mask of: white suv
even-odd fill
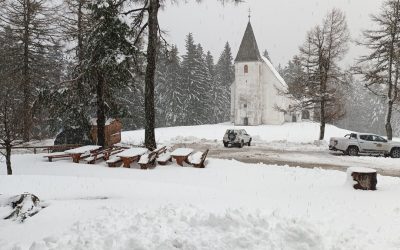
[[[225,147],[232,146],[239,146],[240,148],[246,145],[250,146],[252,138],[251,137],[244,129],[228,129],[225,133],[224,137],[223,138],[223,143]]]

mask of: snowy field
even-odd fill
[[[286,123],[282,125],[269,125],[236,127],[229,123],[224,124],[160,128],[156,129],[156,137],[159,143],[172,146],[177,145],[183,147],[190,147],[202,151],[209,148],[211,157],[227,159],[235,159],[242,162],[253,163],[260,163],[296,166],[309,167],[318,167],[338,169],[345,171],[348,166],[369,167],[377,169],[381,174],[396,176],[400,176],[400,160],[389,158],[364,156],[356,157],[346,156],[339,152],[332,154],[328,149],[329,137],[341,137],[352,132],[332,125],[326,125],[325,141],[316,140],[319,134],[319,123],[311,122],[300,122],[298,123]],[[222,138],[226,130],[234,127],[245,129],[253,138],[252,147],[245,147],[241,149],[235,148],[224,148],[222,142]],[[122,141],[127,144],[138,145],[143,143],[144,139],[144,130],[137,130],[135,131],[127,131],[122,133]],[[399,137],[392,140],[400,141]]]
[[[26,220],[23,224],[13,221],[0,220],[0,249],[319,249],[400,249],[400,201],[397,196],[400,191],[400,178],[378,176],[378,191],[355,191],[345,184],[346,176],[345,172],[317,169],[309,169],[247,164],[228,160],[210,159],[206,169],[196,169],[189,167],[179,167],[175,164],[160,166],[151,170],[108,168],[103,164],[95,165],[75,164],[63,159],[52,163],[44,161],[40,155],[15,155],[15,176],[0,175],[0,189],[4,200],[7,196],[29,191],[40,197],[47,206],[35,216]],[[3,218],[10,210],[5,207],[0,207],[0,214]]]
[[[234,128],[239,129],[245,129],[252,137],[254,142],[280,142],[303,143],[313,143],[318,139],[319,131],[319,123],[309,122],[301,122],[297,123],[286,123],[282,125],[241,126],[233,126],[231,123],[211,125],[189,126],[162,128],[156,129],[156,138],[159,143],[177,143],[184,142],[207,141],[222,141],[222,139],[226,130]],[[135,144],[142,144],[144,141],[144,130],[138,130],[134,131],[122,132],[122,139],[124,143]],[[331,125],[326,125],[325,141],[329,141],[329,137],[341,137],[350,132]]]
[[[400,201],[398,197],[400,190],[400,178],[378,175],[378,191],[356,191],[346,182],[346,172],[316,168],[299,168],[266,164],[253,164],[224,159],[208,158],[206,169],[196,169],[189,166],[181,167],[174,163],[147,170],[140,170],[136,164],[131,169],[119,168],[108,168],[104,162],[95,165],[75,164],[68,160],[57,160],[49,162],[39,154],[14,154],[13,158],[14,176],[6,176],[4,163],[0,163],[0,218],[7,216],[11,210],[4,202],[11,196],[27,192],[37,195],[46,207],[23,223],[7,220],[0,220],[0,249],[25,249],[34,250],[67,249],[116,249],[120,250],[129,249],[222,249],[282,249],[287,250],[400,249]],[[308,143],[319,149],[327,145],[318,146],[314,141],[319,124],[300,123],[275,126],[246,127],[249,133],[255,137],[261,146],[245,147],[249,152],[259,150],[271,142],[276,142],[275,146],[284,145],[298,145],[290,150]],[[201,142],[219,144],[224,132],[230,125],[221,125],[157,129],[157,137],[162,143],[169,144],[187,142],[195,144]],[[143,131],[123,132],[123,141],[134,144],[140,142]],[[353,166],[379,162],[394,160],[374,157],[359,157]],[[347,131],[328,125],[327,136],[343,136]],[[314,153],[306,150],[302,155],[292,156],[292,160],[300,159],[304,155]]]

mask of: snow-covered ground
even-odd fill
[[[32,192],[47,203],[47,207],[22,224],[12,221],[0,220],[0,249],[60,249],[319,249],[400,249],[400,201],[397,197],[400,190],[400,178],[378,176],[378,191],[356,191],[345,185],[346,173],[332,170],[293,168],[242,163],[231,160],[210,159],[205,170],[173,165],[159,166],[151,170],[108,168],[103,164],[96,165],[74,164],[67,160],[61,160],[51,163],[45,162],[41,155],[14,155],[15,176],[0,175],[0,189],[3,197],[24,192]],[[3,206],[0,210],[1,217],[5,216],[10,209]]]
[[[255,126],[235,127],[245,129],[253,138],[253,146],[240,149],[234,148],[224,148],[222,144],[222,138],[226,130],[234,127],[231,123],[211,125],[191,126],[160,128],[156,129],[156,137],[159,143],[174,146],[194,148],[203,151],[207,148],[210,149],[210,155],[215,158],[234,159],[244,162],[253,163],[257,163],[261,162],[269,164],[273,164],[308,167],[318,167],[338,169],[345,171],[347,167],[371,167],[377,169],[380,174],[400,176],[400,160],[390,158],[365,156],[357,157],[345,156],[340,153],[335,154],[331,154],[328,149],[328,142],[330,137],[341,137],[352,132],[329,124],[326,127],[325,140],[321,141],[317,140],[319,133],[319,123],[311,122],[300,122],[298,123],[286,123],[282,125],[269,125]],[[135,131],[127,131],[122,133],[122,139],[123,143],[136,145],[142,144],[144,140],[144,130],[137,130]],[[400,140],[398,137],[393,140]]]
[[[286,123],[282,125],[241,126],[234,126],[230,123],[210,125],[189,126],[162,128],[156,129],[156,138],[159,143],[176,143],[200,141],[204,140],[211,141],[221,141],[226,130],[231,128],[244,129],[250,134],[255,142],[274,142],[309,143],[313,143],[318,139],[319,131],[319,123],[311,122],[300,122],[298,123]],[[144,130],[138,130],[134,131],[127,131],[122,133],[122,142],[132,144],[142,144],[144,141]],[[349,131],[330,125],[326,125],[325,141],[328,141],[330,137],[341,137],[349,133]]]
[[[13,154],[13,176],[6,176],[4,163],[0,163],[0,218],[4,218],[11,210],[4,202],[10,196],[26,192],[35,193],[46,205],[39,213],[21,223],[16,221],[0,220],[0,249],[28,249],[32,250],[63,249],[267,249],[389,249],[400,249],[400,201],[398,197],[400,190],[400,178],[378,175],[378,191],[355,191],[346,182],[346,173],[342,171],[282,166],[271,164],[251,164],[234,160],[213,158],[230,150],[222,148],[221,139],[224,131],[231,126],[226,124],[157,129],[158,142],[171,145],[175,144],[216,146],[213,150],[227,150],[214,156],[211,149],[205,170],[179,166],[175,163],[141,171],[137,165],[130,169],[120,168],[108,168],[104,162],[95,165],[75,164],[68,160],[58,160],[49,163],[41,154]],[[256,146],[232,150],[234,155],[257,159],[260,154],[272,160],[286,157],[288,161],[301,161],[319,164],[337,162],[343,171],[348,166],[372,166],[388,164],[394,168],[398,160],[372,157],[332,156],[327,160],[326,142],[315,142],[319,127],[314,123],[299,123],[280,126],[245,127],[254,138]],[[123,132],[124,143],[138,144],[142,141],[143,131]],[[327,126],[327,136],[341,136],[349,132],[332,126]]]

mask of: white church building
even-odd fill
[[[288,121],[299,121],[302,115],[296,114],[288,114],[277,109],[277,107],[284,109],[289,107],[291,100],[285,96],[279,93],[279,89],[283,91],[287,89],[286,83],[268,59],[262,56],[259,51],[258,47],[250,21],[249,21],[238,51],[234,64],[235,70],[235,80],[231,86],[231,121],[236,125],[259,125],[263,124],[278,125]]]

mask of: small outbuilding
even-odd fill
[[[118,119],[110,118],[106,120],[105,127],[105,146],[108,147],[121,142],[121,138],[122,124],[120,120]],[[93,141],[93,142],[97,143],[97,118],[93,118],[90,120],[91,128],[90,134]]]

